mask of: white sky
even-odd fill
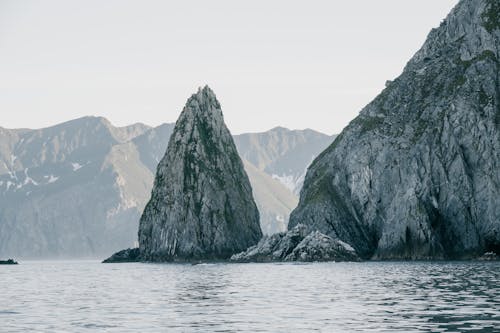
[[[329,134],[338,133],[369,102],[382,90],[386,81],[399,75],[406,63],[422,44],[431,28],[436,27],[458,0],[247,0],[109,1],[95,0],[75,1],[61,0],[29,1],[0,0],[0,126],[10,128],[24,127],[39,128],[86,115],[104,116],[117,126],[140,122],[152,125],[175,121],[187,99],[198,87],[207,84],[212,87],[222,105],[226,122],[233,133],[263,131],[279,125],[291,128],[312,128]]]

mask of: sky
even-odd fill
[[[157,1],[149,0],[43,0],[0,0],[0,126],[7,128],[40,128],[87,115],[103,116],[119,127],[138,122],[154,126],[167,122],[175,122],[189,96],[207,83],[215,92],[221,104],[226,123],[233,134],[264,131],[277,126],[299,129],[310,128],[329,134],[339,133],[384,87],[386,80],[392,80],[400,74],[406,63],[421,46],[430,30],[440,24],[458,0],[301,0],[210,0]]]

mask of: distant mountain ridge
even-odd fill
[[[0,127],[0,255],[20,257],[92,257],[108,255],[117,249],[132,246],[137,238],[137,228],[140,215],[151,193],[153,178],[158,163],[165,152],[174,124],[163,124],[157,127],[151,127],[140,123],[122,127],[114,127],[107,119],[100,117],[84,117],[41,129],[5,129]],[[267,141],[259,137],[274,136],[275,128],[269,132],[235,135],[234,139],[252,184],[255,199],[260,212],[262,231],[268,234],[285,230],[291,210],[297,205],[298,197],[274,176],[279,175],[296,179],[297,170],[305,170],[309,160],[313,159],[319,139],[326,147],[334,138],[312,131],[293,131],[280,129],[281,134],[276,146],[265,151],[263,144],[253,144]],[[308,141],[311,146],[311,156],[300,159],[290,158],[295,162],[288,168],[271,168],[287,159],[287,155],[300,156],[300,149],[307,150]],[[258,168],[243,157],[270,156]]]
[[[335,139],[335,135],[329,136],[310,129],[302,130],[291,130],[281,127],[276,127],[268,131],[260,133],[248,133],[235,136],[235,141],[240,152],[243,158],[255,166],[260,170],[270,175],[282,183],[296,195],[299,195],[308,166],[318,154],[322,152]]]

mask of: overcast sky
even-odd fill
[[[86,115],[104,116],[117,126],[140,122],[152,125],[175,121],[189,96],[206,83],[214,90],[222,106],[226,122],[233,133],[263,131],[279,125],[295,129],[312,128],[329,134],[338,133],[369,102],[382,90],[386,81],[398,76],[406,63],[422,44],[431,28],[437,27],[458,0],[301,0],[256,0],[246,1],[224,0],[142,1],[120,0],[113,1],[91,0],[79,1],[57,0],[34,1],[0,0],[0,126],[10,128],[24,127],[39,128]]]

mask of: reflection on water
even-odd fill
[[[0,331],[13,332],[37,331],[48,332],[131,332],[207,332],[305,332],[309,331],[324,332],[369,331],[432,332],[492,332],[500,328],[500,262],[406,263],[371,262],[364,263],[264,264],[204,264],[200,265],[158,264],[104,264],[86,261],[67,262],[24,262],[17,266],[0,266]]]

